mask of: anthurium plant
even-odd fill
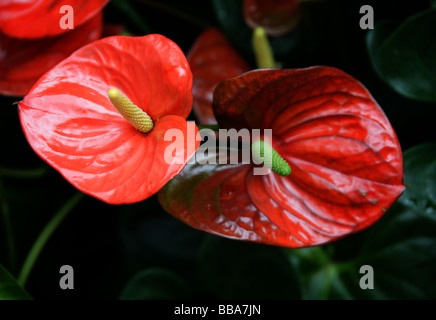
[[[0,114],[3,153],[0,162],[0,299],[191,299],[435,299],[436,235],[436,152],[433,125],[435,81],[434,1],[398,2],[354,1],[212,0],[204,2],[163,0],[37,1],[10,0],[0,3]],[[172,311],[175,315],[190,312],[181,307]]]

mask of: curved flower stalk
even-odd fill
[[[300,0],[244,0],[244,17],[247,24],[254,29],[258,27],[263,27],[269,35],[282,35],[294,29],[300,21],[302,17],[302,9]]]

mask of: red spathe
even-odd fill
[[[287,160],[293,170],[287,178],[273,173],[265,175],[253,175],[253,165],[225,165],[189,166],[164,189],[159,194],[160,202],[170,213],[194,227],[215,234],[227,237],[295,248],[311,246],[327,243],[368,227],[377,221],[403,192],[403,164],[401,148],[395,133],[384,113],[363,85],[347,74],[337,69],[328,67],[314,67],[305,69],[285,70],[256,70],[222,82],[214,91],[214,112],[221,128],[272,129],[273,145],[276,151]],[[190,197],[178,195],[178,188],[190,189]]]
[[[190,114],[192,103],[192,75],[184,54],[174,42],[160,35],[149,35],[142,37],[116,36],[99,40],[80,49],[43,76],[19,105],[21,123],[28,141],[37,154],[57,170],[79,190],[111,204],[133,203],[143,200],[155,193],[170,179],[179,173],[200,143],[188,140],[186,117]],[[146,112],[154,120],[154,128],[147,134],[140,133],[120,115],[107,96],[109,88],[115,88],[122,92],[135,104]],[[163,140],[167,129],[178,129],[184,133],[184,152],[177,153],[177,160],[168,164],[164,156],[165,150],[172,142]],[[194,147],[187,145],[194,143]]]
[[[74,10],[70,13],[73,18],[73,27],[77,28],[100,12],[105,5],[110,1],[108,0],[15,0],[2,0],[0,3],[0,30],[11,37],[29,39],[42,38],[48,36],[54,36],[72,31],[68,28],[65,29],[61,27],[60,22],[62,18],[67,12],[61,13],[60,9],[65,5],[67,5]]]

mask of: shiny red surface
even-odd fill
[[[271,35],[281,35],[293,29],[298,24],[301,19],[302,12],[301,8],[301,4],[299,0],[244,0],[244,16],[247,24],[253,28],[260,27],[258,26],[265,28],[266,32]]]
[[[214,95],[214,110],[221,128],[272,129],[274,147],[288,162],[292,169],[290,176],[283,177],[273,173],[266,175],[253,175],[253,165],[189,165],[159,196],[161,203],[170,213],[194,227],[212,233],[228,237],[290,247],[305,247],[327,243],[368,227],[377,221],[403,192],[403,163],[401,149],[395,133],[384,113],[363,85],[353,78],[338,69],[327,67],[314,67],[305,69],[285,70],[256,70],[223,82],[216,89]]]
[[[216,120],[212,110],[212,104],[213,92],[216,86],[223,80],[242,74],[250,69],[238,52],[234,49],[224,35],[217,28],[211,28],[202,33],[196,41],[188,54],[188,60],[190,64],[194,79],[193,83],[194,113],[201,124],[217,124]]]
[[[92,42],[100,38],[102,31],[102,14],[100,12],[81,26],[67,33],[53,37],[47,37],[39,39],[20,39],[10,37],[0,32],[0,65],[0,94],[16,96],[23,96],[28,93],[32,87],[42,75],[79,48]]]
[[[187,146],[188,139],[186,118],[191,111],[192,101],[192,76],[185,55],[174,42],[160,35],[150,35],[142,37],[130,37],[118,36],[102,39],[80,49],[43,76],[19,105],[20,119],[25,135],[35,152],[81,191],[112,204],[131,203],[143,200],[156,192],[170,179],[182,170],[186,162],[199,144],[189,140],[195,146]],[[107,97],[107,92],[111,87],[121,91],[154,120],[154,127],[148,135],[137,132],[116,110]],[[181,164],[166,162],[164,158],[165,148],[173,142],[163,140],[167,129],[178,129],[184,132],[184,147],[173,160],[179,160]]]
[[[60,20],[65,14],[60,13],[60,8],[64,5],[68,5],[73,8],[74,16],[74,28],[78,27],[96,15],[110,0],[11,0],[4,0],[0,2],[0,30],[11,37],[31,39],[49,36],[54,36],[71,31],[71,29],[62,29],[59,24]]]

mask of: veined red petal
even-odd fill
[[[194,103],[193,110],[200,123],[205,124],[217,124],[216,120],[212,110],[212,104],[213,92],[215,88],[221,81],[241,74],[249,70],[249,67],[239,54],[231,45],[223,34],[217,28],[211,28],[202,33],[191,49],[188,55],[188,60],[190,64],[194,79],[193,86],[193,93]]]
[[[269,35],[281,35],[293,29],[298,24],[301,19],[302,13],[300,0],[244,0],[244,16],[247,23],[253,29],[260,26],[264,28]]]
[[[150,35],[143,37],[127,37],[119,36],[102,39],[80,49],[43,76],[19,105],[21,123],[28,141],[37,154],[55,168],[69,181],[80,190],[111,204],[131,203],[143,200],[159,190],[168,180],[181,171],[198,146],[195,137],[197,128],[188,126],[185,119],[190,111],[192,100],[191,90],[192,76],[182,51],[171,40],[159,35]],[[122,117],[106,96],[110,88],[117,88],[152,117],[155,127],[147,134],[140,134]],[[170,129],[178,129],[184,138],[184,147],[174,156],[175,161],[165,161],[164,151],[171,142],[164,139],[165,132]],[[196,131],[190,135],[187,130]]]
[[[170,213],[197,228],[222,236],[290,247],[304,247],[323,244],[340,238],[368,227],[378,220],[404,191],[403,178],[403,164],[401,148],[395,133],[384,113],[363,85],[353,78],[338,69],[326,67],[315,67],[306,69],[286,70],[256,70],[222,82],[214,92],[214,109],[221,128],[272,129],[272,146],[290,165],[292,172],[286,177],[271,173],[264,175],[254,175],[252,165],[197,165],[188,167],[159,194],[160,201]],[[189,191],[190,197],[179,197],[176,192],[179,187]]]
[[[60,13],[61,6],[68,5],[72,7],[74,15],[73,24],[75,29],[96,15],[110,0],[11,0],[7,0],[0,3],[0,30],[11,37],[31,39],[58,35],[73,31],[70,29],[62,29],[60,25],[60,20],[65,14]]]
[[[68,56],[76,50],[100,38],[102,31],[102,14],[99,13],[81,26],[68,33],[54,37],[48,37],[30,40],[13,38],[1,33],[0,34],[0,67],[0,93],[5,95],[20,96],[27,94],[32,87],[42,75]]]
[[[312,230],[308,224],[291,215],[283,217],[277,216],[275,220],[270,217],[268,212],[263,212],[256,206],[252,196],[249,192],[253,169],[251,165],[223,165],[209,164],[201,165],[197,163],[193,165],[188,164],[180,174],[169,182],[158,194],[161,205],[171,214],[191,226],[210,233],[230,238],[291,247],[301,247],[323,243],[332,240],[328,235]],[[279,211],[280,207],[272,201],[269,210]],[[311,233],[304,242],[300,240],[301,235]],[[219,158],[218,154],[210,153],[207,158]],[[263,200],[268,195],[261,194]]]

